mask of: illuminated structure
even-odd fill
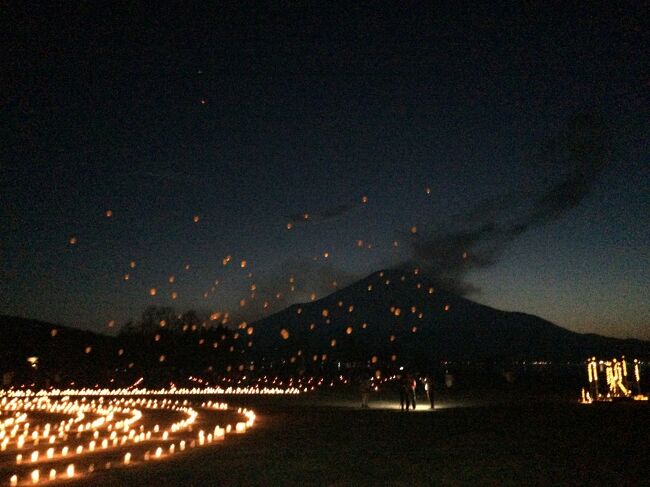
[[[587,360],[587,372],[589,383],[588,389],[583,388],[581,395],[581,403],[588,404],[598,401],[610,402],[616,400],[648,400],[647,396],[642,395],[640,384],[640,363],[636,358],[633,362],[633,368],[634,380],[628,379],[628,362],[623,355],[619,361],[615,358],[608,360],[597,360],[595,356]]]

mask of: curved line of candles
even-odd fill
[[[255,423],[255,412],[244,408],[235,409],[222,402],[208,401],[195,406],[187,399],[151,397],[52,397],[40,394],[24,397],[0,397],[0,470],[15,470],[6,481],[2,481],[0,485],[34,485],[56,480],[80,478],[98,470],[132,466],[155,460],[163,460],[186,450],[207,445],[222,440],[230,433],[244,434]],[[236,420],[222,426],[216,424],[214,415],[224,419],[223,415],[233,415]]]

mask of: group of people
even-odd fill
[[[411,407],[415,411],[416,405],[416,397],[417,381],[416,377],[408,373],[401,375],[399,382],[400,406],[402,411],[406,410],[407,412]],[[433,381],[430,375],[424,375],[419,377],[420,382],[423,384],[424,390],[431,409],[434,409],[435,405]]]
[[[416,392],[418,379],[409,372],[400,376],[398,382],[400,401],[400,406],[402,411],[416,408]],[[430,406],[430,409],[434,409],[434,383],[431,375],[420,375],[419,380],[423,386],[427,400]],[[361,397],[361,409],[368,408],[369,395],[373,388],[371,378],[365,377],[359,383],[359,389]]]

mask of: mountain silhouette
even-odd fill
[[[580,362],[591,356],[608,357],[625,355],[630,358],[650,358],[650,342],[633,339],[621,339],[573,332],[533,315],[498,310],[436,288],[431,280],[416,270],[393,269],[374,273],[319,300],[294,305],[242,328],[213,327],[192,313],[185,314],[172,324],[172,308],[150,308],[142,314],[149,319],[122,329],[122,333],[114,337],[30,319],[0,315],[0,376],[5,386],[20,384],[54,385],[75,383],[79,385],[129,385],[143,376],[149,385],[184,384],[194,375],[211,380],[221,380],[231,376],[308,373],[327,375],[342,373],[346,369],[366,368],[370,365],[388,371],[404,365],[424,370],[442,362],[503,363],[532,361]],[[27,361],[31,357],[39,357],[36,366]],[[159,318],[169,316],[166,327]]]
[[[650,342],[633,339],[619,339],[570,331],[538,317],[524,313],[501,311],[436,288],[432,281],[416,269],[398,270],[380,271],[317,301],[294,305],[254,323],[255,349],[264,353],[266,359],[300,357],[327,354],[327,361],[365,361],[374,359],[378,362],[401,361],[433,362],[443,360],[556,360],[581,361],[590,356],[649,356]]]

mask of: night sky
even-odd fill
[[[101,10],[90,1],[38,8],[10,2],[0,8],[3,37],[1,101],[4,124],[0,165],[0,312],[109,332],[150,305],[170,305],[179,310],[228,311],[239,320],[256,318],[266,300],[270,311],[326,294],[374,271],[400,265],[420,265],[444,286],[484,304],[538,315],[574,331],[650,339],[650,174],[648,162],[650,79],[647,31],[641,2],[609,11],[541,7],[545,2],[526,2],[515,8],[423,9],[403,2],[401,9],[368,2],[344,10],[198,7],[204,1],[167,9],[129,7]]]

